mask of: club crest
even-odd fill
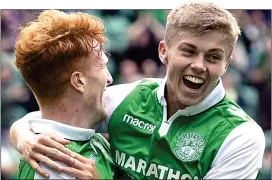
[[[197,160],[200,156],[204,148],[204,141],[202,137],[198,134],[194,133],[186,133],[184,134],[183,134],[179,137],[178,138],[176,145],[175,149],[174,147],[174,152],[178,159],[179,159],[186,162],[193,161]]]

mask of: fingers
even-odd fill
[[[62,167],[61,171],[66,173],[72,176],[76,177],[80,179],[99,179],[99,177],[96,169],[91,165],[83,165],[83,170],[79,170],[74,168],[74,167]],[[77,160],[75,160],[75,166],[76,166],[77,162],[76,161],[80,162]]]
[[[73,153],[72,156],[77,160],[80,162],[85,163],[83,164],[88,164],[93,165],[93,161],[90,159],[86,158],[83,156],[79,154],[75,153]]]
[[[54,140],[64,145],[66,145],[70,143],[70,141],[66,139],[64,139],[64,138],[60,136],[55,133],[51,133],[49,136]]]
[[[38,146],[34,147],[40,150],[41,150],[39,145],[44,145],[53,149],[56,149],[64,153],[64,154],[71,155],[72,153],[73,152],[63,146],[64,145],[60,143],[55,141],[53,137],[46,136],[42,136],[42,135],[37,139],[38,143],[34,144]],[[55,157],[54,153],[58,155],[56,150],[51,151],[53,152],[43,152],[45,153],[49,153],[53,155],[53,157]]]
[[[33,153],[32,155],[33,159],[34,159],[40,162],[45,164],[49,167],[57,171],[60,171],[60,165],[58,164],[54,161],[44,155],[37,153]],[[34,170],[34,167],[33,168]]]
[[[80,155],[76,153],[74,153],[73,156],[74,156],[74,160],[73,164],[69,167],[61,167],[61,171],[69,174],[72,176],[76,177],[80,179],[99,179],[99,176],[97,171],[95,167],[94,166],[93,161]]]
[[[69,156],[73,153],[71,151],[63,146],[63,144],[59,143],[64,138],[62,138],[57,135],[53,133],[49,135],[47,134],[41,134],[37,135],[36,140],[36,141],[32,143],[28,156],[34,157],[32,158],[34,159],[43,162],[48,166],[56,170],[58,170],[59,166],[58,168],[55,163],[52,162],[55,162],[49,159],[50,158],[55,159],[60,161],[68,165],[69,165],[73,162],[73,158]],[[43,155],[45,154],[50,157],[49,158]],[[67,141],[68,140],[64,140],[63,142]],[[58,142],[56,141],[54,140],[58,140]]]
[[[29,160],[28,162],[33,169],[35,171],[40,174],[40,175],[44,177],[49,178],[49,174],[47,172],[40,168],[39,164],[34,160],[30,159],[32,160]]]
[[[74,159],[73,157],[73,161],[70,165],[70,167],[71,167],[75,168],[79,170],[83,170],[87,168],[87,169],[89,168],[93,169],[94,165],[92,160],[86,158],[76,153],[73,153]]]
[[[90,166],[93,164],[87,164],[80,161],[75,157],[74,159],[73,157],[73,161],[70,165],[70,167],[71,167],[75,168],[79,170],[83,170],[86,165],[90,165]],[[82,155],[76,155],[77,157]]]
[[[49,174],[47,172],[40,168],[38,162],[42,162],[47,166],[55,170],[67,173],[75,177],[82,179],[99,179],[99,177],[96,169],[94,168],[92,160],[88,159],[65,148],[64,145],[70,142],[53,133],[51,134],[40,134],[30,141],[26,141],[25,149],[23,155],[24,159],[28,159],[25,161],[28,162],[35,171],[44,177],[49,177]],[[59,165],[54,161],[59,161],[64,163],[68,165],[68,167],[64,167]]]
[[[39,137],[37,141],[42,144],[46,145],[50,147],[58,149],[63,152],[69,154],[71,154],[71,151],[65,148],[63,145],[66,145],[70,143],[70,141],[63,138],[54,133],[50,134],[39,135]]]
[[[71,165],[73,163],[74,159],[74,158],[66,154],[67,152],[71,154],[73,152],[69,150],[65,153],[62,153],[64,152],[57,150],[59,149],[48,147],[43,145],[39,145],[41,146],[36,147],[35,151],[37,151],[47,155],[51,158],[55,160],[58,160],[68,165]],[[46,163],[49,167],[49,163],[48,165],[45,161],[45,165]],[[64,147],[63,147],[63,148],[67,149]]]

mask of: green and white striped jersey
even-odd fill
[[[63,137],[70,140],[70,143],[67,145],[65,147],[87,158],[92,159],[101,179],[113,179],[113,172],[115,165],[112,158],[110,154],[109,145],[106,139],[101,135],[95,132],[94,130],[75,127],[64,124],[54,121],[46,119],[37,119],[29,117],[28,121],[32,130],[37,134],[44,133],[50,133],[54,132]],[[34,171],[30,166],[30,165],[23,160],[21,160],[19,167],[19,179],[45,179]],[[40,163],[41,168],[47,171],[50,175],[50,179],[75,179],[75,178],[67,174],[53,170],[46,166],[42,163]],[[55,161],[63,166],[67,166],[67,165],[57,161]]]
[[[188,107],[182,110],[178,110],[173,116],[167,119],[167,104],[164,95],[165,83],[165,79],[147,79],[130,84],[126,84],[109,87],[107,90],[104,98],[107,106],[107,114],[108,130],[110,138],[111,151],[114,159],[119,169],[125,174],[132,178],[139,179],[217,179],[249,179],[256,178],[258,171],[261,167],[265,141],[262,129],[235,103],[225,96],[225,91],[222,85],[221,79],[216,87],[203,101],[196,105]]]

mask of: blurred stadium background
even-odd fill
[[[261,171],[260,179],[271,179],[271,10],[230,10],[238,19],[242,32],[234,52],[234,59],[227,72],[222,78],[227,94],[241,106],[264,130],[266,137],[266,148],[263,161],[263,167]],[[108,67],[114,78],[113,84],[128,83],[146,77],[165,77],[165,68],[160,62],[158,58],[157,49],[159,41],[163,38],[166,16],[170,10],[63,10],[67,12],[76,11],[80,11],[99,16],[104,22],[108,39],[106,46],[106,51],[111,54],[109,60]],[[12,179],[16,178],[19,155],[12,147],[8,136],[9,129],[12,123],[30,111],[38,110],[38,106],[32,94],[25,84],[20,75],[13,65],[14,61],[14,55],[13,51],[14,43],[17,33],[16,29],[28,21],[33,20],[41,10],[1,10],[1,126],[1,171],[3,179]]]

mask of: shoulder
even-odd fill
[[[263,131],[259,125],[253,121],[249,121],[241,124],[233,129],[228,135],[221,146],[214,160],[213,161],[212,166],[205,178],[210,179],[224,178],[227,179],[249,179],[256,178],[258,172],[262,165],[262,160],[264,152],[265,146],[265,139]]]
[[[161,84],[163,83],[163,79],[153,78],[144,78],[146,79],[142,79],[141,82],[136,86],[139,87],[146,87],[153,88],[157,87]]]
[[[214,109],[218,112],[222,119],[225,121],[234,128],[245,122],[255,122],[240,106],[233,101],[225,97],[222,101],[217,104]]]
[[[258,124],[253,121],[251,121],[243,123],[232,130],[223,143],[222,148],[225,146],[232,149],[236,149],[247,148],[249,151],[254,152],[263,152],[265,147],[265,137],[262,129]]]
[[[157,85],[161,84],[163,79],[155,78],[146,78],[139,80],[132,83],[124,84],[122,84],[111,86],[107,88],[106,89],[104,97],[109,97],[114,96],[112,95],[116,93],[118,94],[125,93],[126,95],[130,93],[136,86],[142,85],[146,85],[157,84]]]
[[[120,104],[137,86],[150,86],[154,85],[157,86],[161,84],[163,80],[164,79],[152,78],[146,78],[132,83],[126,84],[115,85],[107,88],[104,94],[104,99],[106,107],[107,113],[107,118],[109,118],[109,117],[112,113]]]

